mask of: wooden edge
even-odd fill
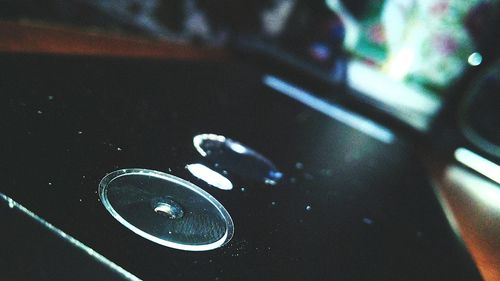
[[[493,206],[490,200],[484,196],[486,190],[486,194],[495,193],[495,197],[500,197],[500,189],[489,181],[455,164],[450,160],[438,160],[432,155],[424,154],[420,151],[420,155],[427,155],[422,157],[428,172],[432,179],[436,194],[454,231],[460,236],[476,264],[478,269],[485,281],[500,281],[500,275],[500,240],[500,206]]]
[[[0,21],[0,52],[21,53],[55,54],[100,56],[153,58],[170,59],[203,60],[223,60],[229,57],[228,53],[222,49],[210,48],[199,48],[186,44],[166,42],[126,37],[114,34],[93,31],[89,32],[78,29],[37,23],[28,22]]]

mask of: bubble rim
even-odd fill
[[[154,170],[138,168],[127,168],[114,171],[105,175],[99,184],[98,192],[101,202],[109,213],[119,222],[131,231],[144,238],[160,245],[175,249],[189,251],[206,251],[216,249],[225,245],[230,241],[234,233],[234,224],[232,218],[222,204],[210,194],[194,184],[176,176],[162,172]],[[144,231],[130,223],[125,219],[114,209],[107,196],[108,186],[112,181],[118,178],[131,175],[134,176],[151,176],[177,184],[187,188],[193,191],[208,200],[219,212],[226,224],[226,230],[224,235],[218,240],[209,244],[195,245],[184,244],[165,240],[150,234]]]

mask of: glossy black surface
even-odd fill
[[[178,62],[4,55],[0,57],[0,109],[2,161],[1,166],[2,183],[0,191],[10,196],[39,215],[139,277],[148,280],[476,280],[480,278],[471,260],[451,230],[437,202],[422,167],[412,152],[411,144],[398,140],[392,144],[384,144],[264,87],[260,71],[236,64],[196,63]],[[206,252],[186,252],[163,247],[139,237],[113,219],[98,200],[98,183],[106,174],[117,169],[132,167],[147,168],[168,172],[193,182],[208,192],[223,204],[234,220],[235,234],[230,243],[221,248]],[[229,191],[219,190],[195,178],[183,166],[203,160],[193,147],[192,138],[201,133],[220,134],[242,143],[270,158],[285,177],[278,185],[272,186],[228,174],[235,187]]]

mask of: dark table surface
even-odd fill
[[[0,55],[0,119],[3,181],[0,191],[13,198],[53,224],[144,280],[464,280],[480,280],[478,272],[463,246],[452,231],[436,199],[424,169],[415,155],[412,142],[397,137],[392,143],[383,143],[338,121],[334,120],[262,85],[263,71],[238,63],[198,63],[128,59],[18,55]],[[220,201],[234,219],[235,234],[231,242],[221,248],[205,252],[187,252],[163,247],[136,235],[117,222],[102,206],[97,193],[99,181],[110,171],[133,167],[165,171],[195,183]],[[216,189],[193,177],[184,167],[201,159],[192,144],[192,138],[199,133],[221,134],[243,143],[269,157],[284,174],[284,179],[274,186],[228,174],[235,187],[229,191]]]

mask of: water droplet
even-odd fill
[[[326,177],[331,177],[333,175],[333,171],[330,169],[321,169],[320,172],[320,174]]]
[[[221,135],[209,134],[202,134],[193,137],[193,144],[196,150],[204,157],[208,160],[213,167],[225,175],[226,172],[235,174],[244,178],[262,181],[268,184],[276,184],[283,176],[271,161],[256,151],[243,144]]]
[[[371,225],[375,222],[371,219],[366,217],[364,218],[363,219],[363,223],[364,223],[368,225]]]
[[[176,202],[172,199],[167,197],[165,198],[157,199],[155,200],[153,208],[156,213],[167,217],[170,219],[178,219],[183,217],[184,216],[184,212],[182,207]],[[169,234],[171,234],[171,231],[169,231]]]
[[[313,208],[309,205],[307,205],[305,209],[307,211],[311,211],[312,209]]]

